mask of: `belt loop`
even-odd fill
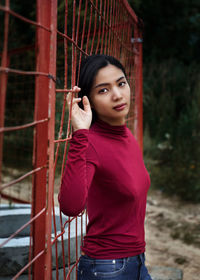
[[[139,255],[138,256],[141,264],[144,264],[144,253],[143,253]]]

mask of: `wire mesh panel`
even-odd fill
[[[68,143],[71,137],[70,112],[66,106],[66,99],[67,95],[75,85],[76,75],[78,76],[80,62],[82,58],[88,55],[102,53],[114,56],[120,60],[126,69],[131,89],[131,109],[127,119],[128,127],[135,133],[142,147],[142,139],[138,132],[142,128],[140,118],[142,117],[141,106],[142,98],[141,85],[141,40],[138,21],[137,18],[126,1],[83,1],[58,1],[58,23],[57,74],[56,105],[55,142],[56,146],[55,157],[55,190],[59,190],[60,184],[66,161],[68,148]],[[83,236],[85,232],[87,221],[87,213],[84,212],[76,218],[69,218],[66,222],[62,222],[62,232],[59,236],[58,247],[60,242],[62,246],[62,258],[60,248],[55,246],[55,250],[58,262],[56,266],[57,270],[57,279],[62,272],[63,278],[72,279],[76,279],[78,261],[80,256],[80,247]],[[63,269],[60,273],[58,269]]]
[[[1,100],[0,113],[0,168],[1,184],[0,188],[1,204],[0,221],[1,225],[0,248],[0,278],[16,279],[23,273],[33,279],[51,279],[51,258],[52,196],[53,188],[51,175],[48,171],[53,168],[53,162],[54,150],[53,146],[54,130],[54,105],[56,57],[56,25],[57,5],[56,1],[30,1],[22,4],[17,1],[1,1],[0,10],[0,53],[1,57],[0,76],[0,96]]]
[[[0,223],[5,226],[0,236],[0,277],[6,277],[16,279],[23,275],[24,279],[77,279],[77,266],[80,255],[80,246],[86,230],[87,220],[86,210],[77,217],[66,217],[60,213],[57,198],[63,172],[65,167],[71,134],[71,111],[66,108],[66,97],[75,84],[75,78],[79,71],[78,66],[82,58],[88,55],[102,53],[114,56],[120,60],[125,67],[130,85],[131,91],[131,107],[127,120],[127,124],[136,137],[142,149],[142,67],[141,24],[126,0],[78,0],[58,0],[47,0],[29,1],[22,5],[20,1],[5,0],[0,3],[0,55],[1,59],[0,74],[0,96],[1,100],[0,109],[0,175],[1,180],[0,191]]]

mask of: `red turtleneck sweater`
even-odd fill
[[[118,126],[112,126],[102,121],[96,121],[89,130],[83,129],[78,130],[74,133],[71,141],[65,170],[59,195],[59,201],[61,210],[65,215],[72,216],[78,215],[87,205],[89,221],[86,235],[84,239],[84,243],[81,249],[84,253],[93,258],[106,259],[120,258],[137,255],[145,251],[145,243],[144,226],[147,192],[150,185],[150,179],[145,167],[140,149],[134,137],[126,125]]]

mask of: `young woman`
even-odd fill
[[[70,144],[66,166],[59,195],[60,210],[66,215],[73,216],[77,215],[87,206],[89,219],[86,236],[81,247],[82,253],[78,268],[78,280],[85,280],[147,280],[151,279],[146,267],[144,254],[145,248],[144,222],[145,218],[147,192],[150,185],[150,179],[145,167],[140,149],[134,137],[125,124],[125,119],[129,111],[130,103],[130,89],[124,68],[119,61],[110,56],[102,55],[92,55],[83,60],[80,66],[80,72],[78,86],[73,89],[79,92],[81,98],[74,98],[72,106],[72,118],[73,134]],[[68,105],[70,106],[71,95],[68,95]]]

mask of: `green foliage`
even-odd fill
[[[147,61],[153,57],[157,60],[161,61],[170,57],[175,57],[186,63],[190,63],[193,60],[200,61],[200,51],[199,53],[200,45],[200,0],[194,0],[189,1],[185,0],[177,0],[161,1],[143,0],[145,1],[137,0],[138,1],[129,0],[130,5],[132,6],[136,13],[144,22],[144,60]]]
[[[200,165],[199,161],[200,155],[200,148],[199,144],[200,134],[200,115],[199,111],[200,95],[200,82],[199,65],[194,63],[187,67],[182,63],[176,60],[172,60],[158,64],[149,64],[145,66],[144,75],[144,126],[149,132],[149,139],[148,146],[145,146],[145,156],[152,159],[150,166],[152,184],[157,187],[168,193],[178,195],[186,200],[200,201]]]
[[[132,6],[136,13],[144,21],[144,126],[145,130],[144,145],[144,152],[151,174],[152,185],[157,187],[170,194],[174,194],[178,195],[184,199],[195,201],[200,201],[200,165],[199,161],[200,153],[199,142],[200,132],[200,116],[199,112],[200,94],[200,32],[200,4],[199,0],[173,0],[165,1],[139,0],[135,1],[129,0],[130,5]]]

